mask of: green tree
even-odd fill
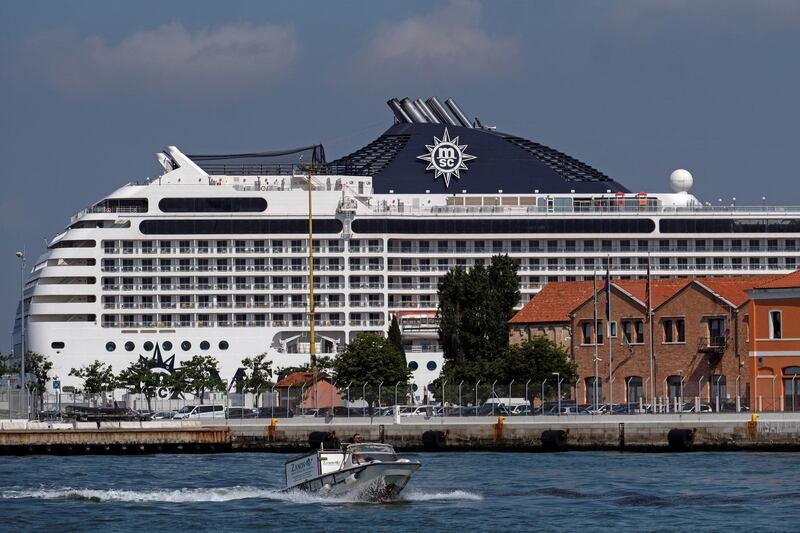
[[[165,375],[153,372],[151,367],[151,363],[146,359],[140,358],[133,362],[125,369],[121,371],[118,377],[119,382],[132,394],[142,394],[146,399],[148,410],[152,410],[152,400],[156,395],[158,390],[164,383]]]
[[[267,359],[267,354],[263,353],[251,358],[246,358],[242,360],[242,365],[245,369],[245,376],[242,382],[242,392],[254,394],[255,402],[255,406],[258,407],[260,394],[271,388],[274,384],[272,380],[273,374],[272,365],[272,361]]]
[[[49,374],[52,369],[52,362],[44,355],[34,352],[27,352],[25,360],[25,366],[26,374],[31,374],[35,377],[33,381],[29,386],[31,391],[37,394],[40,407],[44,404],[43,398],[47,388],[47,384],[50,378]]]
[[[438,288],[439,303],[438,314],[440,343],[443,347],[444,359],[461,364],[471,359],[494,358],[504,353],[508,343],[507,321],[512,317],[519,298],[517,274],[518,262],[505,255],[493,256],[489,268],[479,265],[467,270],[458,266],[443,277]]]
[[[74,368],[70,369],[69,375],[84,380],[83,391],[95,398],[100,394],[116,388],[118,383],[111,366],[98,360],[95,360],[90,363],[78,369]]]
[[[219,376],[218,361],[211,356],[196,355],[187,361],[169,377],[169,382],[175,391],[180,393],[191,392],[203,405],[204,400],[203,396],[206,391],[213,390],[224,390],[226,386]]]
[[[554,372],[558,372],[563,381],[561,389],[564,396],[568,394],[577,377],[577,366],[564,348],[543,337],[535,337],[531,340],[505,349],[501,357],[491,358],[477,358],[461,363],[447,361],[440,376],[433,384],[435,393],[440,394],[442,386],[446,381],[445,396],[451,400],[457,397],[459,383],[464,382],[469,389],[462,389],[462,394],[468,390],[467,398],[474,399],[474,385],[480,382],[479,396],[483,401],[489,396],[492,383],[496,381],[499,388],[496,392],[501,396],[507,396],[500,391],[507,391],[507,385],[513,381],[520,385],[530,380],[531,385],[528,390],[529,396],[528,401],[541,396],[541,388],[535,385],[547,380],[544,395],[552,397],[557,389]]]
[[[387,335],[388,340],[402,352],[405,358],[405,348],[403,343],[402,336],[398,320],[396,315],[393,315]]]
[[[393,386],[398,382],[406,384],[411,374],[406,364],[404,354],[388,339],[373,333],[361,333],[346,346],[333,362],[333,368],[337,381],[340,385],[351,382],[357,385],[369,385],[366,391],[366,400],[371,406],[377,395],[378,385],[382,382],[388,386]]]
[[[19,367],[15,365],[10,364],[9,362],[13,355],[4,355],[0,354],[0,376],[4,376],[10,374],[19,372]]]

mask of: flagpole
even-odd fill
[[[597,280],[596,276],[597,272],[595,264],[593,272],[593,284],[594,322],[594,331],[595,335],[594,350],[594,371],[593,388],[594,410],[596,412],[599,405],[598,383],[599,375],[599,361],[598,344],[596,340],[596,336],[598,329],[597,297]]]
[[[653,326],[654,316],[652,304],[651,261],[650,253],[648,251],[647,278],[647,316],[649,324],[649,330],[650,366],[650,401],[653,405],[655,401],[654,353],[654,341]]]
[[[609,409],[611,409],[611,405],[613,405],[613,377],[612,354],[612,343],[610,335],[610,325],[612,313],[611,308],[611,258],[609,254],[607,261],[607,287],[606,294],[607,320],[606,329],[608,344],[609,382]]]

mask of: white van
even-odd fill
[[[172,419],[197,419],[216,418],[225,419],[226,415],[225,410],[225,406],[221,405],[187,405],[180,409]]]

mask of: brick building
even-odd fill
[[[751,308],[750,313],[751,317],[750,362],[751,388],[758,410],[800,411],[800,327],[800,270],[753,288],[750,292]]]
[[[596,329],[592,283],[551,283],[544,289],[550,289],[550,296],[538,302],[536,297],[510,322],[511,342],[518,342],[525,329],[525,317],[547,316],[552,324],[565,324],[563,338],[578,367],[579,380],[573,388],[578,403],[592,403],[595,383],[602,402],[650,402],[651,397],[668,398],[701,396],[706,401],[727,401],[737,395],[748,396],[750,370],[747,360],[748,290],[775,277],[749,277],[674,279],[654,279],[651,283],[652,324],[647,321],[647,280],[613,280],[611,290],[611,325],[606,321],[606,295],[602,280],[598,281]],[[549,316],[548,311],[535,308],[556,301],[561,290],[566,294],[580,293],[576,304],[561,317]],[[533,322],[530,329],[532,336],[538,329],[538,323]],[[651,367],[650,329],[653,333]],[[565,306],[559,306],[557,311],[562,313]]]
[[[518,312],[509,322],[509,338],[511,344],[518,344],[537,336],[544,336],[556,344],[568,348],[570,343],[570,332],[569,313],[578,305],[590,297],[592,292],[593,282],[574,282],[551,283],[542,288],[523,309]]]

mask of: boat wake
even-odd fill
[[[66,500],[89,502],[172,502],[181,503],[204,502],[226,502],[247,499],[264,499],[299,504],[366,503],[371,501],[369,495],[358,493],[338,495],[323,495],[298,491],[285,492],[248,486],[234,486],[211,488],[184,488],[169,490],[154,490],[150,491],[111,489],[87,489],[66,487],[58,488],[23,489],[9,489],[0,491],[0,500],[21,499]],[[418,502],[431,501],[474,501],[484,499],[478,494],[458,490],[447,492],[429,492],[413,490],[402,493],[396,501]]]

